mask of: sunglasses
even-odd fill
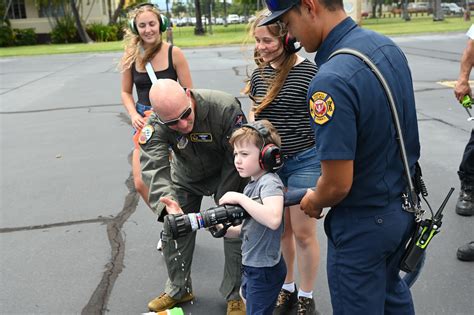
[[[160,124],[168,126],[173,126],[177,124],[180,120],[185,119],[190,116],[190,115],[192,112],[192,107],[190,103],[189,106],[175,119],[170,120],[166,121],[162,121],[157,115],[157,119]]]

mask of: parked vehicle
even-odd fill
[[[408,3],[407,10],[411,13],[427,13],[431,14],[433,11],[430,3],[428,2],[410,2],[412,3]]]
[[[419,2],[417,3],[417,7],[420,13],[421,12],[428,12],[426,13],[431,14],[433,13],[433,9],[432,4],[431,2]]]
[[[178,19],[177,20],[175,24],[177,27],[178,25],[178,27],[191,25],[191,21],[189,17],[182,17]]]
[[[441,3],[441,7],[445,15],[463,15],[464,11],[465,10],[457,5],[458,4],[452,3]]]
[[[235,14],[229,14],[227,17],[227,23],[230,24],[238,24],[240,22],[240,18],[239,15]]]

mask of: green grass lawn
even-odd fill
[[[407,22],[398,17],[385,18],[381,19],[364,19],[362,22],[362,27],[376,31],[386,35],[398,35],[427,33],[464,32],[470,27],[471,21],[464,22],[462,17],[446,17],[444,21],[434,22],[431,16],[425,16],[423,17],[412,17],[411,21]],[[174,44],[182,48],[205,46],[241,44],[246,40],[248,41],[247,25],[239,24],[234,24],[227,27],[217,25],[212,27],[212,35],[209,31],[203,36],[194,36],[194,27],[190,26],[186,27],[174,27]],[[78,43],[74,44],[39,45],[29,46],[0,48],[0,57],[27,55],[59,54],[70,53],[101,52],[120,51],[123,49],[122,42],[107,42],[103,43],[83,44]]]

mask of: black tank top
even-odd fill
[[[132,69],[132,79],[135,85],[137,93],[138,99],[138,103],[145,105],[150,106],[149,94],[152,84],[147,72],[137,72],[134,62],[131,67]],[[162,71],[156,71],[155,74],[158,79],[171,79],[177,81],[177,73],[173,66],[172,51],[173,46],[170,45],[168,53],[168,68]]]

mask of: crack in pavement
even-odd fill
[[[423,113],[417,112],[418,116],[420,116],[421,115],[426,117],[427,118],[422,118],[418,117],[418,122],[427,121],[432,121],[440,123],[446,125],[455,129],[469,133],[470,133],[470,130],[468,130],[462,127],[448,122],[442,119],[437,118]]]
[[[86,306],[82,309],[81,314],[87,315],[92,314],[102,314],[106,311],[109,298],[116,280],[123,269],[125,252],[125,244],[121,232],[123,225],[135,211],[137,207],[139,199],[139,196],[134,187],[133,176],[131,173],[125,182],[125,183],[129,190],[129,192],[126,197],[122,211],[115,217],[107,223],[107,232],[111,249],[111,260],[105,265],[106,269],[103,274],[102,278],[89,300]]]

